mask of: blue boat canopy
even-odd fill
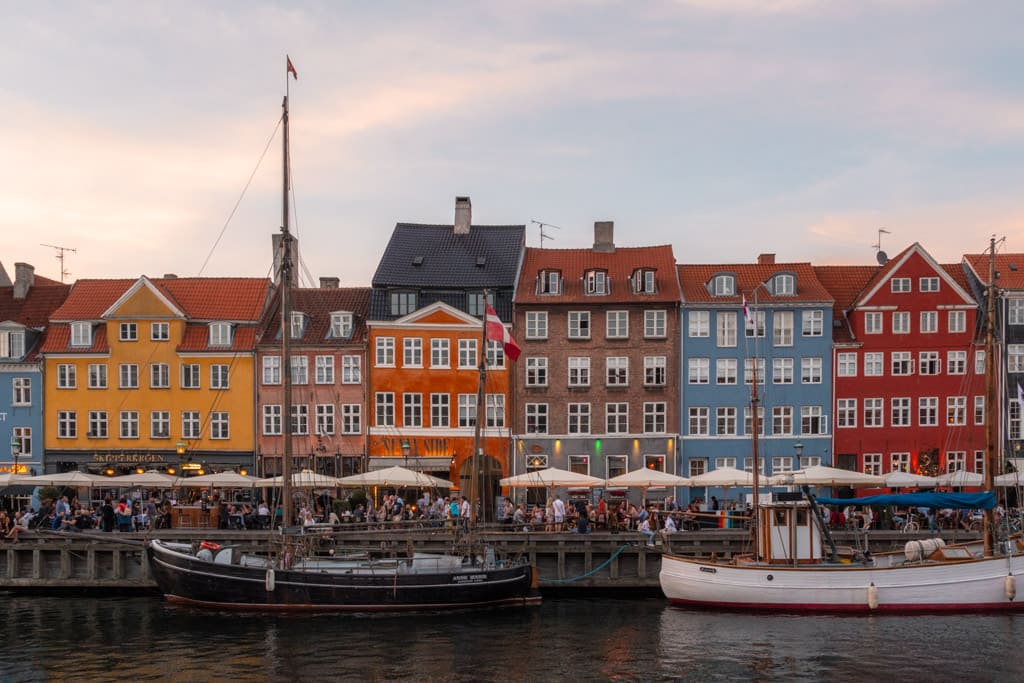
[[[831,505],[887,505],[936,508],[967,509],[993,509],[996,505],[996,499],[995,492],[972,493],[926,492],[899,494],[887,494],[853,498],[839,498],[819,497],[815,500],[820,504]]]

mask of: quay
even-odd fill
[[[253,552],[268,551],[276,534],[268,531],[176,529],[134,533],[72,532],[26,532],[17,543],[0,543],[0,591],[58,591],[155,590],[155,584],[149,574],[146,540],[154,538],[192,543],[207,540]],[[734,554],[749,551],[749,534],[741,529],[708,529],[674,534],[667,543],[647,546],[639,533],[598,531],[584,535],[565,532],[540,532],[480,531],[477,538],[505,554],[527,553],[539,571],[541,591],[593,589],[608,592],[658,588],[662,552],[688,556],[728,558]],[[385,556],[403,556],[413,552],[439,552],[451,547],[451,531],[440,529],[404,529],[395,531],[368,530],[332,532],[326,546],[337,553],[368,552]],[[929,533],[903,533],[898,531],[832,532],[837,544],[875,551],[902,550],[907,541],[931,537]],[[949,530],[941,532],[947,544],[979,539],[980,533]]]

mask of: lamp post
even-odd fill
[[[21,440],[16,436],[12,436],[10,444],[13,463],[13,474],[19,474],[19,465],[18,460],[21,453]]]
[[[796,442],[793,446],[794,453],[796,458],[796,469],[801,469],[801,458],[803,454],[804,447],[801,442]]]
[[[401,448],[404,460],[404,464],[407,469],[408,467],[408,460],[409,454],[411,450],[411,446],[410,442],[406,439],[404,439],[401,444]]]

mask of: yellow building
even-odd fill
[[[254,350],[258,325],[270,292],[270,280],[254,278],[142,278],[135,280],[81,280],[75,283],[65,303],[51,316],[49,334],[41,352],[44,357],[45,471],[50,472],[77,469],[119,475],[136,468],[215,471],[253,467],[256,445],[255,423]]]

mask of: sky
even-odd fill
[[[930,0],[570,0],[471,2],[288,2],[240,1],[112,2],[37,1],[5,4],[0,31],[0,93],[6,120],[0,131],[0,263],[29,262],[40,275],[60,279],[54,245],[77,250],[66,254],[67,280],[161,274],[265,277],[271,271],[271,236],[281,226],[281,104],[286,85],[285,55],[289,54],[300,78],[290,82],[293,230],[299,236],[303,284],[334,275],[345,285],[368,286],[396,222],[453,223],[455,196],[471,196],[474,224],[526,224],[527,245],[539,247],[538,221],[549,224],[547,248],[590,248],[594,221],[614,221],[617,246],[672,244],[679,263],[753,263],[760,252],[818,264],[873,264],[878,241],[891,256],[917,240],[941,263],[985,250],[990,235],[1006,236],[1005,250],[1024,252],[1024,3],[1014,0],[983,3]]]

